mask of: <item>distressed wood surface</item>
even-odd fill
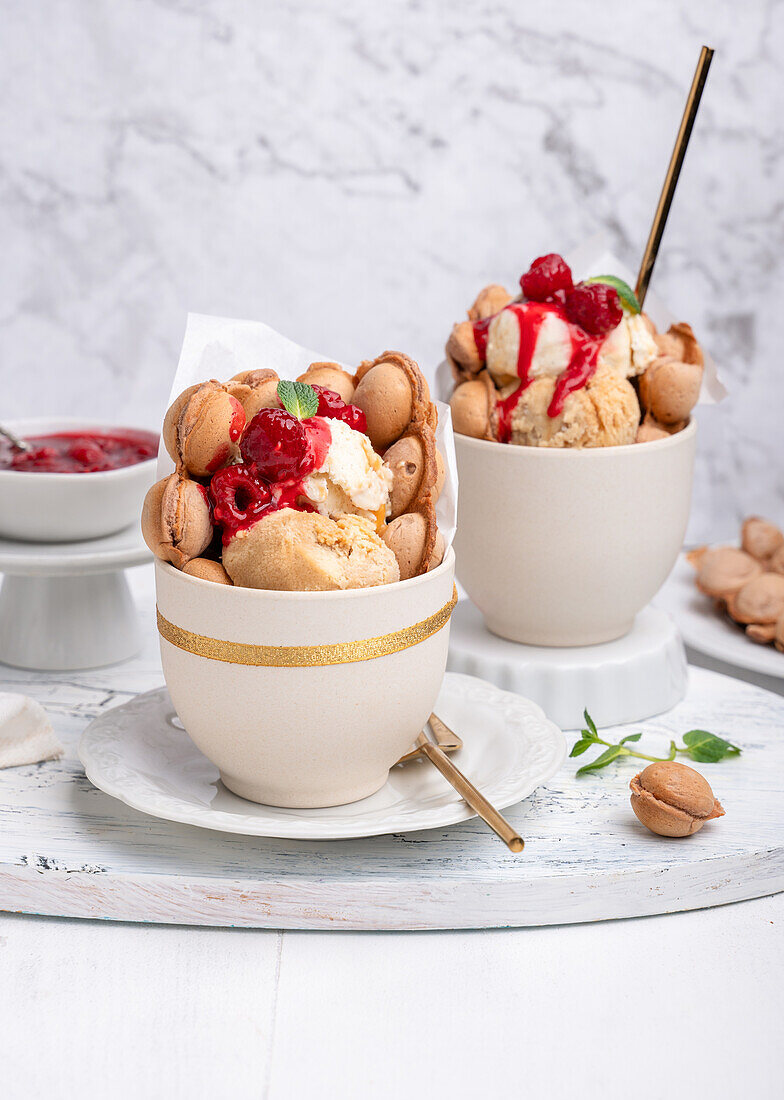
[[[684,842],[653,837],[639,825],[628,807],[628,782],[635,769],[631,762],[582,780],[574,779],[575,762],[569,760],[552,782],[506,814],[528,842],[523,856],[512,856],[478,820],[428,832],[335,842],[282,841],[214,833],[159,820],[136,812],[97,790],[85,778],[75,750],[80,734],[93,716],[161,683],[155,636],[147,616],[145,650],[135,662],[85,673],[36,675],[4,669],[0,689],[29,692],[46,706],[67,753],[60,762],[0,771],[0,907],[9,911],[173,923],[291,928],[399,929],[491,927],[579,922],[696,908],[768,894],[784,889],[784,699],[745,683],[694,668],[688,698],[669,715],[644,723],[652,745],[664,749],[669,738],[695,726],[710,728],[743,744],[741,759],[702,768],[727,808],[727,816]],[[151,606],[145,578],[140,604]]]

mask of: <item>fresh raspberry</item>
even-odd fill
[[[520,284],[526,299],[543,302],[549,300],[559,291],[568,292],[572,290],[573,284],[572,274],[570,268],[559,254],[547,254],[534,260],[529,269],[520,279]]]
[[[324,417],[334,417],[347,405],[338,393],[318,384],[312,386],[318,397],[319,402],[317,415]]]
[[[278,482],[304,478],[315,468],[316,459],[302,421],[284,410],[264,408],[253,417],[244,434],[240,446],[242,456],[246,463],[254,463],[261,477],[271,482]]]
[[[230,530],[235,530],[259,518],[271,506],[271,495],[269,487],[257,474],[253,468],[245,465],[234,465],[223,468],[213,475],[209,489],[209,495],[213,505],[214,518],[217,523]]]
[[[620,322],[623,316],[623,312],[616,290],[606,284],[596,283],[587,285],[580,283],[566,294],[565,309],[568,320],[584,329],[588,333],[595,336],[602,336],[614,329]]]
[[[316,392],[319,399],[318,415],[326,418],[337,419],[341,421],[351,428],[366,435],[367,427],[365,413],[356,406],[345,403],[338,393],[316,384],[312,387]]]

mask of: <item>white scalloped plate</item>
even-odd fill
[[[133,808],[156,817],[225,832],[290,839],[325,840],[410,832],[449,825],[476,816],[428,761],[417,760],[393,769],[385,786],[372,797],[344,806],[310,810],[297,810],[256,805],[230,793],[220,782],[217,768],[202,755],[179,725],[165,687],[143,695],[94,719],[82,737],[78,751],[88,777],[95,786]],[[435,710],[464,739],[464,746],[454,757],[455,763],[499,810],[523,800],[558,771],[566,756],[566,738],[536,704],[471,676],[446,673]]]
[[[733,623],[716,609],[712,600],[698,591],[694,582],[695,572],[685,556],[681,554],[668,579],[653,602],[671,614],[680,630],[685,643],[698,652],[737,668],[784,679],[784,654],[775,649],[773,645],[761,645],[750,640],[741,627]]]

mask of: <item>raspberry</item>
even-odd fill
[[[340,420],[351,428],[366,435],[367,427],[365,413],[356,406],[345,403],[339,394],[315,383],[313,387],[317,394],[319,399],[318,415],[322,417]]]
[[[264,408],[255,415],[246,429],[240,447],[242,456],[246,463],[253,463],[262,477],[271,482],[278,482],[304,478],[315,468],[316,460],[302,421],[284,410]]]
[[[587,284],[579,284],[566,294],[565,309],[568,320],[584,329],[588,333],[595,336],[602,336],[614,329],[620,322],[623,316],[623,312],[616,290],[604,283]]]
[[[552,298],[557,291],[571,292],[573,285],[572,274],[570,268],[559,254],[547,254],[534,260],[529,269],[520,279],[520,284],[526,299],[543,302]]]
[[[319,402],[317,415],[324,417],[335,417],[346,405],[338,393],[318,384],[311,386],[318,396]]]
[[[227,529],[235,529],[244,526],[260,517],[271,506],[271,495],[269,486],[265,484],[252,468],[245,465],[234,465],[223,468],[213,475],[210,483],[209,494],[212,502],[215,521]]]

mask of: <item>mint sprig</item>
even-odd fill
[[[583,714],[586,726],[570,751],[570,758],[581,755],[594,745],[606,746],[604,751],[591,762],[579,768],[576,775],[583,775],[600,770],[622,756],[630,756],[653,762],[671,761],[679,754],[688,756],[696,762],[710,763],[717,762],[727,757],[740,755],[741,751],[739,747],[724,739],[705,730],[692,730],[683,735],[684,746],[680,747],[671,740],[669,754],[664,757],[652,756],[627,747],[629,743],[640,742],[643,733],[636,733],[625,736],[617,743],[611,743],[600,737],[596,726],[586,709]]]
[[[277,393],[282,405],[286,411],[299,419],[307,419],[317,414],[319,401],[318,396],[313,388],[305,383],[287,380],[280,380],[277,389]]]

